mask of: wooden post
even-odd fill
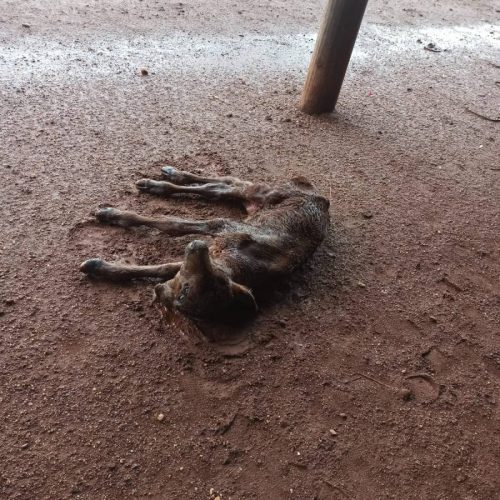
[[[308,114],[316,114],[330,112],[334,110],[337,101],[368,0],[329,0],[313,53],[301,99],[300,107],[302,111]]]

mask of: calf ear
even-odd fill
[[[241,285],[231,281],[231,288],[233,295],[233,305],[237,310],[242,311],[248,314],[249,313],[255,314],[258,310],[257,304],[251,290]]]

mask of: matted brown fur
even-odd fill
[[[169,217],[160,219],[146,217],[108,207],[100,209],[94,214],[99,222],[127,227],[143,225],[156,228],[172,236],[195,234],[215,236],[210,248],[203,240],[193,240],[186,248],[183,261],[153,266],[132,266],[109,263],[99,259],[86,260],[81,266],[82,272],[97,278],[116,280],[140,278],[156,278],[165,281],[155,287],[155,299],[170,310],[176,310],[193,319],[223,319],[245,317],[258,310],[253,291],[273,283],[278,278],[286,277],[311,256],[323,239],[329,226],[329,201],[315,192],[311,184],[304,178],[294,178],[285,186],[275,187],[264,184],[256,184],[231,177],[207,178],[165,166],[161,171],[168,181],[144,179],[137,182],[138,189],[144,192],[166,196],[177,194],[194,194],[211,199],[238,201],[245,207],[248,217],[242,222],[222,218],[203,221],[186,220]]]

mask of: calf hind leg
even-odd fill
[[[228,176],[214,177],[208,177],[202,176],[185,171],[179,170],[171,166],[162,167],[161,172],[168,182],[178,185],[201,184],[225,184],[233,186],[246,187],[251,185],[253,183],[246,181],[244,181],[235,177]]]
[[[165,196],[176,194],[193,194],[201,196],[208,199],[236,201],[243,202],[248,198],[245,193],[248,186],[244,185],[233,185],[221,182],[213,182],[197,185],[178,185],[170,182],[162,181],[157,181],[150,179],[143,179],[136,182],[136,186],[140,191]]]

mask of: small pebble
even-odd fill
[[[332,436],[336,436],[337,434],[337,433],[334,429],[330,429],[329,431]]]
[[[148,70],[146,68],[142,68],[141,71],[141,75],[144,76],[148,76],[149,74]]]
[[[346,419],[347,417],[347,415],[345,413],[341,413],[339,414],[342,419]]]
[[[157,416],[157,420],[161,422],[162,421],[164,420],[165,416],[163,413],[159,413]]]

